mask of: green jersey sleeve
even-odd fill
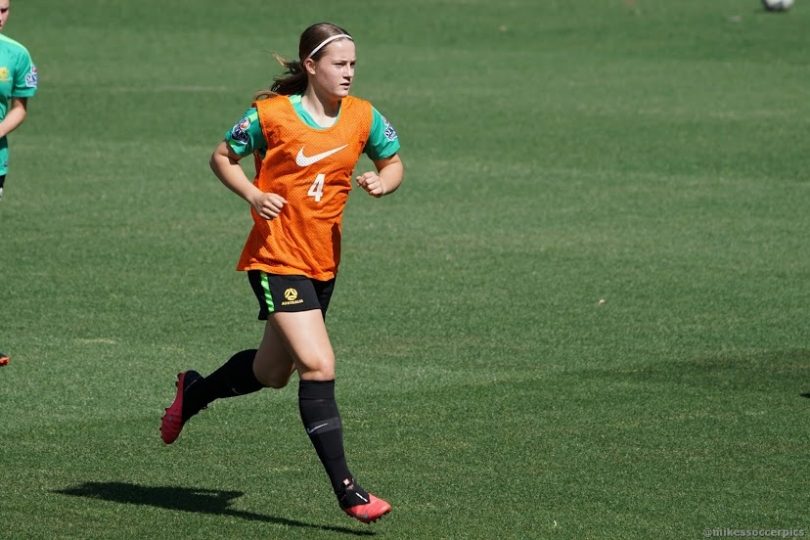
[[[262,130],[256,107],[252,107],[247,110],[243,116],[225,135],[225,141],[236,155],[242,157],[249,155],[256,151],[264,151],[267,147],[267,143]]]
[[[401,150],[397,132],[391,124],[377,109],[372,107],[373,111],[372,125],[369,137],[364,151],[369,158],[373,160],[385,159],[390,158]]]
[[[21,47],[16,57],[14,72],[13,88],[11,96],[17,98],[26,98],[33,97],[37,91],[38,81],[38,75],[36,66],[34,65],[30,55],[26,49]]]

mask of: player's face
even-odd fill
[[[0,32],[3,29],[8,19],[10,11],[10,0],[0,0]]]
[[[329,94],[339,98],[348,96],[354,75],[356,59],[354,42],[347,39],[341,39],[327,45],[322,56],[313,64],[313,83]]]

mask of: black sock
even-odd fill
[[[0,175],[0,187],[1,189],[4,185],[6,177],[6,175]]]
[[[207,377],[199,379],[191,383],[185,390],[183,408],[184,419],[188,419],[216,399],[232,397],[248,394],[265,388],[256,378],[252,368],[257,349],[242,350],[235,354],[224,364]]]
[[[308,435],[329,477],[336,494],[340,495],[346,479],[353,483],[352,477],[345,460],[343,445],[342,428],[341,420],[334,395],[334,380],[328,381],[313,381],[301,380],[299,386],[299,409],[302,420]]]

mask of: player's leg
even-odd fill
[[[235,354],[224,364],[208,376],[197,381],[187,388],[184,416],[187,420],[215,400],[250,394],[266,387],[283,388],[287,384],[293,369],[293,360],[271,325],[268,323],[258,349],[252,349],[241,351]]]
[[[264,386],[278,389],[286,386],[294,370],[294,361],[277,332],[268,321],[266,326],[262,341],[257,352],[253,366],[253,370],[256,378]]]
[[[281,388],[285,386],[292,372],[293,360],[268,323],[259,349],[251,349],[238,352],[229,358],[222,366],[206,377],[193,370],[183,372],[178,375],[177,390],[174,403],[166,410],[161,425],[161,436],[166,444],[170,444],[176,440],[187,421],[215,400],[250,394],[266,387]]]
[[[175,399],[162,416],[160,429],[162,440],[169,445],[176,440],[187,421],[214,400],[248,394],[269,387],[280,388],[286,385],[293,370],[293,360],[268,323],[259,348],[240,351],[233,355],[221,366],[207,377],[202,377],[195,369],[179,373],[177,377]],[[259,302],[259,320],[267,320],[268,314],[274,310],[274,301],[268,289],[261,284],[267,281],[267,275],[260,272],[249,272],[248,277]]]
[[[300,378],[299,389],[299,411],[306,431],[328,475],[341,507],[348,515],[367,523],[375,521],[391,510],[390,504],[365,491],[355,480],[347,465],[344,452],[342,423],[335,397],[335,356],[330,342],[321,309],[290,313],[278,312],[271,316],[270,322],[284,341],[295,360],[295,366]]]
[[[278,340],[268,324],[259,349],[249,349],[238,352],[229,358],[223,365],[206,377],[202,377],[197,371],[191,370],[178,374],[176,395],[173,403],[166,411],[161,423],[161,436],[166,444],[170,444],[176,440],[187,421],[215,400],[250,394],[266,387],[280,388],[286,385],[292,370],[292,359]]]

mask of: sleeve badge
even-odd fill
[[[26,74],[24,79],[26,87],[31,88],[37,88],[38,84],[38,72],[36,67],[32,65],[30,71]]]
[[[384,118],[385,126],[384,134],[385,138],[389,141],[395,141],[398,137],[397,133],[395,129],[388,120]]]
[[[250,126],[250,120],[247,116],[235,124],[231,130],[231,138],[235,141],[246,145],[249,141],[249,137],[248,130]]]

